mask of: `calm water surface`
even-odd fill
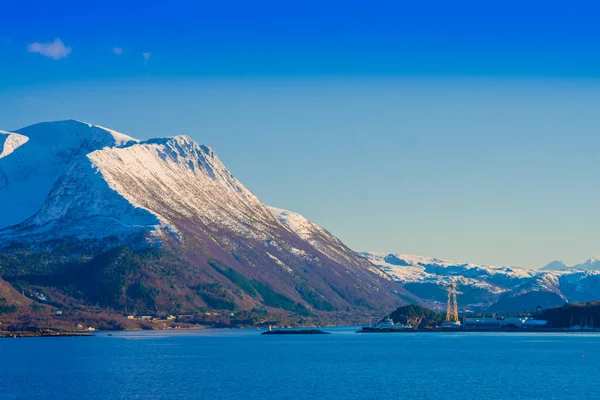
[[[355,334],[349,329],[341,329],[330,335],[302,336],[261,336],[257,330],[221,330],[174,332],[135,332],[103,334],[90,338],[40,338],[0,340],[0,399],[327,399],[508,399],[600,399],[600,335],[568,334],[435,333],[385,334]]]

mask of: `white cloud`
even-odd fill
[[[149,60],[152,55],[152,53],[150,52],[146,52],[142,53],[144,60],[144,65],[146,65],[147,64]]]
[[[123,54],[123,48],[118,47],[114,47],[113,49],[112,47],[112,52],[117,55],[119,55]]]
[[[61,40],[57,38],[53,42],[47,43],[40,43],[36,42],[29,45],[27,50],[32,53],[38,53],[45,56],[56,60],[67,57],[71,52],[73,48],[65,46]]]

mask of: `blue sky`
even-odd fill
[[[268,204],[297,211],[332,231],[353,248],[413,253],[480,263],[537,267],[557,258],[573,264],[600,253],[599,171],[600,33],[596,19],[598,8],[593,3],[513,2],[429,2],[417,5],[399,5],[395,2],[286,2],[220,2],[219,6],[177,2],[148,5],[143,2],[106,1],[84,8],[76,2],[0,3],[0,129],[15,129],[38,121],[75,118],[107,126],[141,138],[185,133],[215,149],[233,173]]]

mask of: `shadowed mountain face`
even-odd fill
[[[24,292],[45,292],[50,301],[66,307],[82,304],[95,304],[124,312],[189,313],[198,310],[264,310],[307,317],[325,315],[329,318],[354,322],[375,310],[387,311],[407,301],[418,301],[391,279],[322,228],[295,214],[266,207],[227,170],[212,149],[197,144],[186,136],[139,141],[111,130],[75,121],[37,124],[20,130],[18,136],[7,134],[0,161],[0,199],[11,198],[9,206],[0,209],[0,264],[3,277]],[[312,230],[309,236],[286,221],[284,213],[293,214]],[[48,160],[49,168],[42,167],[43,160]]]

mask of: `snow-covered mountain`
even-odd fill
[[[5,277],[31,283],[49,282],[56,299],[64,295],[58,289],[77,277],[75,292],[80,300],[102,303],[114,308],[142,307],[174,311],[204,308],[252,309],[264,307],[302,314],[325,312],[359,316],[355,310],[390,309],[407,300],[418,301],[383,273],[322,228],[294,213],[267,207],[228,171],[211,148],[199,145],[185,135],[140,141],[106,128],[76,121],[35,124],[12,133],[3,133],[0,165],[0,271]],[[91,279],[106,279],[105,287]],[[96,293],[97,286],[113,291]],[[140,306],[139,297],[147,297]]]
[[[3,207],[0,211],[0,228],[16,224],[31,216],[39,210],[55,182],[71,165],[77,159],[106,146],[119,147],[135,142],[135,140],[127,136],[105,128],[75,121],[62,121],[51,123],[40,123],[13,132],[0,132],[0,203]]]
[[[463,309],[501,311],[516,311],[534,309],[539,305],[546,307],[558,306],[568,302],[590,301],[600,299],[600,271],[571,270],[567,271],[543,271],[504,267],[486,266],[448,261],[434,258],[402,254],[367,252],[360,253],[383,271],[390,275],[412,293],[424,299],[437,303],[437,307],[442,308],[447,298],[447,287],[451,281],[456,281],[459,288],[458,300]]]
[[[185,240],[178,232],[177,223],[195,219],[209,230],[225,228],[241,236],[261,240],[266,240],[268,229],[276,224],[266,207],[227,171],[214,152],[206,146],[199,146],[188,137],[177,136],[172,138],[151,140],[132,144],[126,147],[104,147],[74,161],[51,189],[41,209],[31,218],[14,228],[0,231],[0,236],[25,241],[71,237],[86,239],[104,239],[111,236],[128,243],[129,237],[144,234],[149,242],[156,243],[151,236],[160,238],[168,233],[178,240]]]

